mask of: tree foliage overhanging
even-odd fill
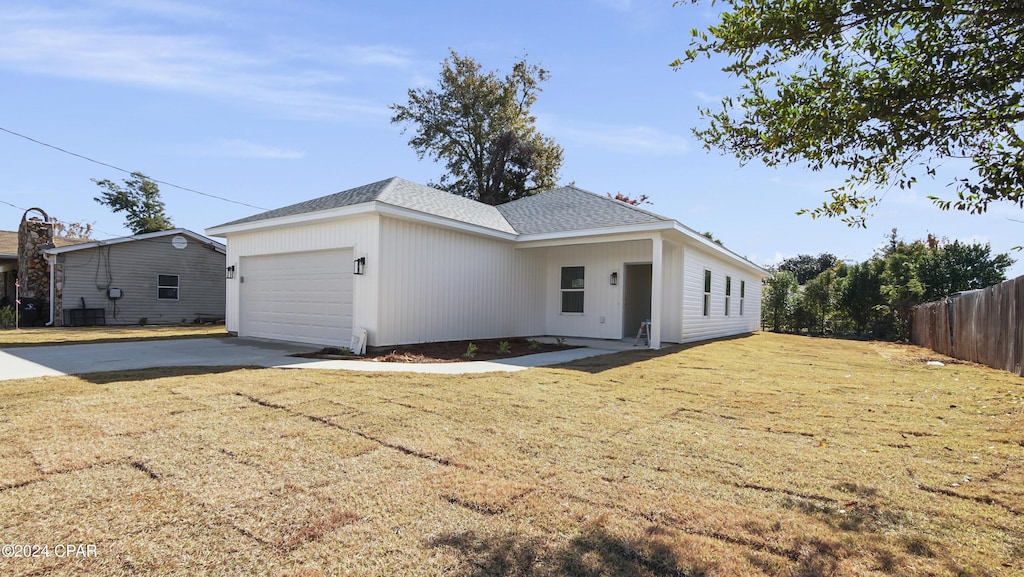
[[[535,127],[535,117],[529,112],[541,89],[539,85],[549,79],[549,72],[522,59],[514,64],[511,73],[500,79],[496,72],[484,73],[477,62],[452,50],[443,63],[437,88],[409,89],[407,104],[392,104],[392,123],[403,125],[403,133],[411,127],[414,131],[409,143],[421,160],[427,156],[444,163],[447,172],[432,186],[493,205],[500,204],[552,188],[556,185],[562,160],[562,148],[551,139],[540,134]]]
[[[944,160],[969,159],[973,167],[953,179],[955,199],[931,198],[940,208],[982,213],[995,201],[1008,201],[1024,208],[1024,141],[1020,132],[1024,114],[1020,93],[1024,84],[1024,4],[1014,0],[852,0],[711,0],[726,7],[717,23],[704,31],[694,29],[686,56],[671,64],[677,68],[704,56],[721,55],[731,61],[722,69],[744,81],[737,96],[724,98],[719,109],[701,108],[708,125],[694,131],[706,146],[734,154],[742,163],[759,159],[769,166],[802,162],[815,171],[831,167],[849,174],[843,185],[828,191],[832,198],[813,210],[801,210],[813,216],[842,217],[847,224],[863,226],[869,211],[891,187],[911,187],[919,175],[934,175]],[[675,4],[698,3],[702,0],[684,0]]]
[[[100,180],[92,179],[95,184],[105,190],[95,201],[110,208],[114,213],[125,212],[125,225],[135,234],[155,232],[171,229],[175,227],[165,213],[165,205],[161,199],[158,185],[140,172],[133,172],[130,179],[124,180],[124,187],[107,179]]]

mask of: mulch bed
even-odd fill
[[[368,347],[365,357],[344,356],[341,350],[334,348],[326,348],[316,352],[295,354],[296,357],[329,359],[355,359],[382,362],[427,363],[441,363],[498,360],[534,354],[578,348],[574,346],[539,342],[523,338],[452,341],[381,347]],[[471,343],[476,346],[473,357],[465,357]],[[508,352],[498,352],[501,342],[508,342]]]

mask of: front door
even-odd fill
[[[651,318],[652,270],[652,264],[647,263],[643,264],[625,264],[624,269],[623,308],[623,338],[635,337],[640,328],[641,323]]]

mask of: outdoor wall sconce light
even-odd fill
[[[353,274],[358,275],[363,275],[365,267],[366,261],[366,257],[361,257],[354,260]]]
[[[235,275],[236,267],[233,265],[226,267],[226,279],[233,279]]]
[[[616,271],[610,274],[609,280],[609,284],[613,286],[617,285],[618,281],[618,272]]]

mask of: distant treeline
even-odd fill
[[[962,291],[982,288],[1005,281],[1005,272],[1015,261],[1006,253],[993,255],[989,244],[968,244],[929,236],[923,240],[904,242],[893,228],[886,245],[867,261],[854,264],[843,263],[834,254],[824,253],[817,256],[803,255],[788,259],[771,269],[772,275],[765,283],[762,304],[762,327],[775,332],[807,332],[811,334],[845,334],[895,340],[907,340],[911,311],[915,305]]]

